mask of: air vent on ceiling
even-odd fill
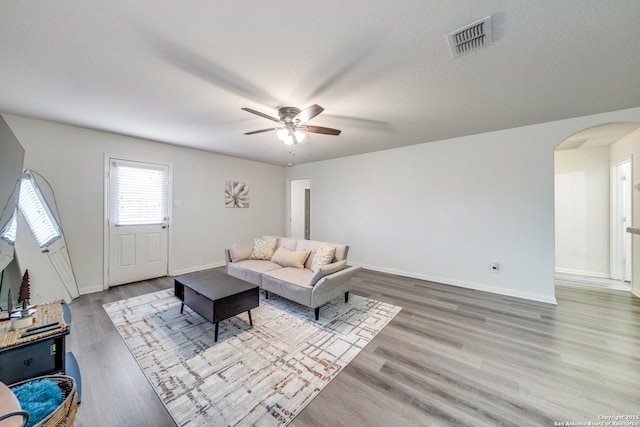
[[[470,24],[447,35],[447,38],[452,56],[457,57],[492,43],[492,26],[491,15],[480,20]]]

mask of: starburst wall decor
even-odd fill
[[[226,181],[225,190],[225,207],[230,208],[249,208],[249,187],[246,183],[239,181]]]

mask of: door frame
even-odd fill
[[[310,230],[310,225],[311,217],[310,219],[311,211],[310,203],[311,201],[311,188],[305,188],[304,191],[304,237],[307,241],[311,239]]]
[[[110,164],[111,160],[118,160],[161,165],[166,166],[168,171],[167,198],[167,214],[168,218],[167,222],[168,226],[167,233],[167,274],[170,275],[173,270],[171,255],[172,239],[172,193],[173,181],[172,176],[173,166],[170,162],[140,158],[129,156],[117,155],[109,153],[105,153],[103,163],[103,282],[102,289],[105,290],[109,289],[110,235],[109,220],[111,214],[110,209]]]
[[[610,226],[610,277],[616,280],[626,281],[626,268],[630,270],[629,277],[629,281],[632,281],[633,270],[631,265],[633,261],[633,250],[631,246],[628,258],[626,244],[632,246],[631,235],[626,232],[626,227],[632,225],[633,209],[631,205],[633,196],[633,163],[632,155],[629,155],[616,162],[611,164],[611,203]],[[621,187],[619,183],[619,171],[622,164],[628,164],[629,171],[626,180],[628,188],[626,196],[621,194]],[[626,223],[623,225],[616,220],[622,215],[626,216]],[[626,213],[623,203],[626,197],[628,204]],[[625,259],[627,265],[623,268],[621,260]]]
[[[305,221],[305,217],[304,213],[305,209],[305,189],[312,189],[311,178],[297,178],[295,179],[290,179],[288,188],[289,198],[289,226],[288,235],[291,237],[304,238]],[[297,190],[302,190],[298,195],[294,194],[294,189],[295,183],[304,184]],[[294,237],[294,231],[298,231],[301,230],[303,234],[297,233]],[[311,219],[310,216],[308,219],[310,224]]]

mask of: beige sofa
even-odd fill
[[[253,244],[238,245],[225,249],[226,272],[230,275],[260,286],[265,292],[267,298],[271,292],[298,303],[315,309],[315,320],[319,319],[319,307],[343,294],[346,302],[351,288],[351,280],[360,267],[347,265],[348,245],[282,237],[266,236],[255,240]]]

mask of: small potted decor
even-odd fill
[[[0,321],[10,320],[12,311],[13,311],[12,296],[12,291],[9,287],[8,292],[7,311],[0,316]]]
[[[36,311],[32,306],[28,305],[30,296],[30,287],[28,270],[25,270],[18,296],[18,303],[22,303],[22,308],[11,311],[11,295],[9,295],[9,310],[11,318],[11,329],[15,330],[31,326],[34,319],[33,315]]]

